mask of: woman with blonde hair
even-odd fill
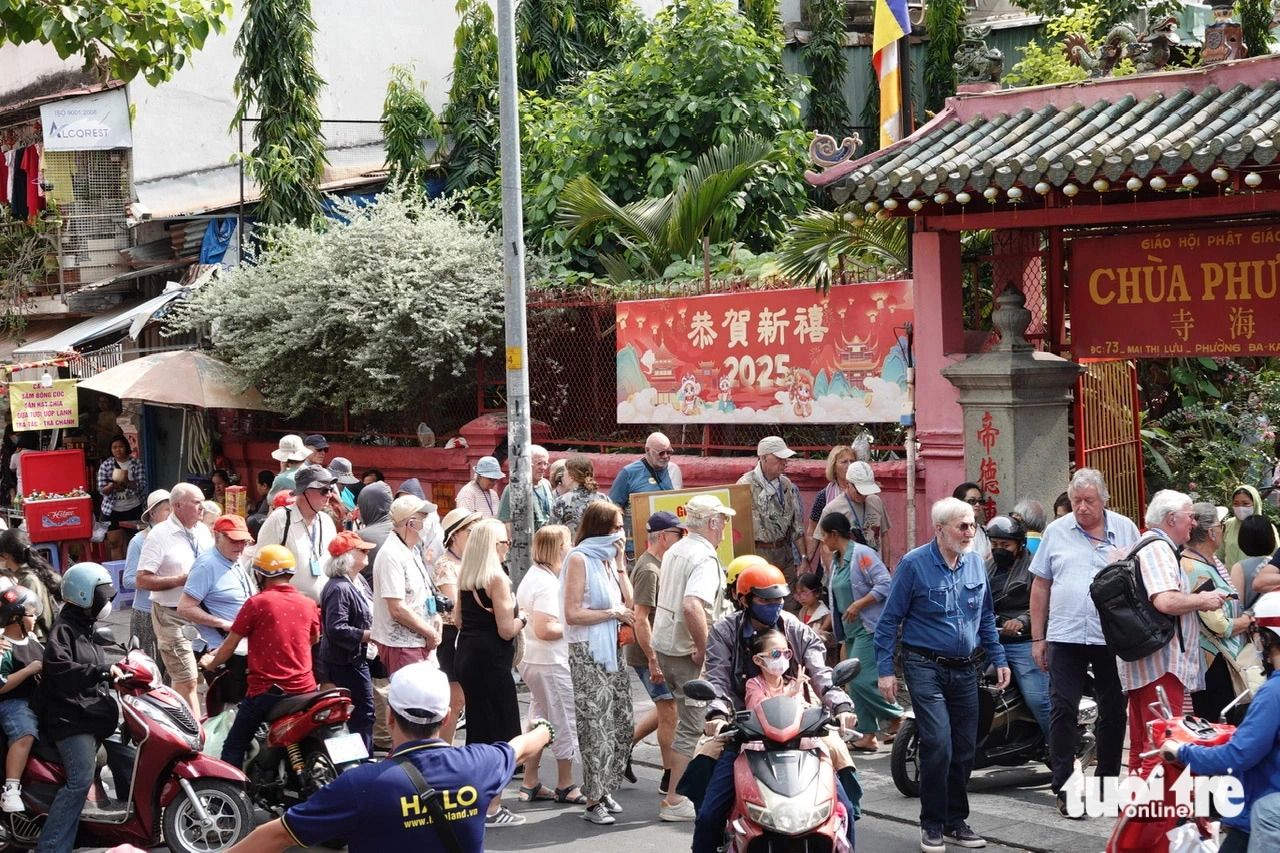
[[[434,563],[434,580],[438,592],[455,603],[454,611],[442,614],[443,626],[441,640],[436,650],[438,665],[449,681],[451,694],[451,711],[440,728],[439,737],[451,746],[464,705],[464,694],[457,677],[455,662],[458,631],[456,619],[458,594],[458,579],[462,558],[472,527],[484,518],[483,514],[459,507],[450,511],[441,522],[445,550]]]
[[[540,783],[539,769],[542,749],[524,765],[524,779],[519,794],[520,801],[553,800],[559,803],[586,804],[586,799],[572,780],[573,762],[577,756],[577,741],[574,688],[569,665],[569,654],[562,614],[561,569],[570,548],[569,530],[561,525],[546,525],[535,533],[532,545],[532,566],[521,582],[516,601],[531,620],[524,630],[525,652],[518,670],[530,693],[529,719],[547,719],[554,725],[557,735],[553,747],[557,768],[557,787],[552,791]]]
[[[827,459],[825,473],[828,485],[816,494],[809,516],[805,523],[805,534],[801,542],[808,543],[815,541],[817,525],[821,518],[826,505],[843,494],[847,484],[846,474],[850,464],[858,460],[857,453],[850,445],[836,445],[831,448]],[[820,555],[820,548],[812,547],[808,564],[816,569],[816,560]]]
[[[611,793],[620,786],[631,749],[633,713],[627,669],[619,657],[618,635],[621,625],[633,625],[632,591],[624,563],[625,539],[622,509],[605,499],[585,506],[574,549],[568,554],[563,572],[563,599],[570,670],[574,691],[578,751],[584,770],[583,792],[587,799],[583,818],[601,826],[615,823],[614,815],[622,810]]]
[[[509,580],[501,567],[510,546],[504,523],[495,519],[484,519],[473,526],[464,551],[458,575],[459,598],[454,615],[459,630],[454,660],[456,675],[463,689],[467,710],[466,745],[507,742],[521,734],[520,714],[512,671],[516,637],[530,620],[519,611]],[[524,824],[525,818],[502,806],[500,794],[491,801],[485,820],[487,828]]]
[[[599,491],[590,459],[583,455],[574,455],[567,458],[562,482],[566,482],[572,485],[571,490],[556,497],[551,512],[551,522],[566,526],[575,537],[584,512],[589,505],[599,500],[607,500],[607,496]]]

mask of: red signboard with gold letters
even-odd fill
[[[1280,325],[1274,322],[1280,302],[1280,226],[1244,225],[1236,227],[1149,233],[1075,240],[1072,244],[1070,266],[1070,329],[1073,354],[1077,359],[1268,356],[1280,355]]]

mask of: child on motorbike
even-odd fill
[[[748,710],[755,710],[764,700],[778,696],[801,696],[804,684],[797,678],[786,676],[793,655],[784,635],[776,629],[767,629],[755,633],[750,639],[748,645],[753,661],[760,670],[760,674],[749,679],[746,684],[744,702]]]
[[[44,649],[33,632],[42,609],[41,601],[32,591],[22,586],[12,586],[0,592],[0,624],[9,647],[0,658],[0,724],[9,742],[5,763],[5,783],[0,798],[0,808],[5,812],[18,812],[24,810],[20,780],[38,733],[38,721],[28,702],[34,692],[36,680],[42,670]]]

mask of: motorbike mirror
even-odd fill
[[[860,674],[862,666],[859,659],[855,658],[850,658],[840,661],[833,669],[833,674],[832,678],[834,686],[842,686],[852,681]]]
[[[111,629],[106,626],[102,626],[95,629],[93,633],[93,643],[99,646],[109,646],[116,645],[117,641]]]
[[[714,687],[710,682],[700,679],[696,679],[685,682],[683,689],[686,696],[697,701],[711,701],[717,698],[717,694]]]
[[[141,649],[141,641],[137,635],[132,635],[129,640],[127,648],[128,651],[132,651]]]

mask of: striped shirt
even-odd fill
[[[1204,689],[1196,610],[1179,616],[1181,644],[1176,634],[1167,645],[1145,658],[1132,662],[1116,659],[1123,691],[1128,692],[1154,682],[1166,673],[1171,673],[1183,683],[1189,693]],[[1153,598],[1163,591],[1190,593],[1190,582],[1187,574],[1182,570],[1172,542],[1159,530],[1153,529],[1147,532],[1159,534],[1166,542],[1148,545],[1138,552],[1137,558],[1147,592]]]

